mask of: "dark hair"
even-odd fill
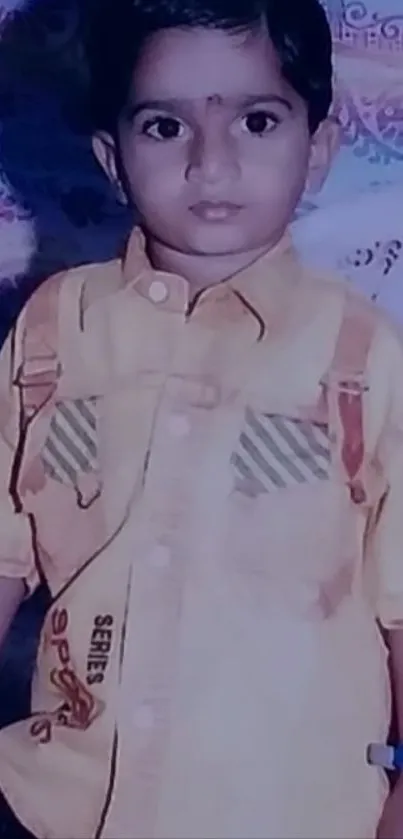
[[[164,29],[197,27],[221,29],[230,32],[266,28],[280,60],[283,76],[306,103],[310,130],[313,134],[328,114],[332,99],[332,47],[330,30],[325,12],[319,0],[82,0],[82,30],[88,70],[94,124],[96,128],[114,132],[120,114],[126,102],[133,71],[140,52],[148,37]]]

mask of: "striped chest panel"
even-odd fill
[[[49,432],[41,455],[46,474],[62,483],[66,483],[75,486],[79,475],[90,473],[97,470],[98,464],[98,453],[96,399],[77,399],[57,403],[50,425]]]
[[[304,420],[298,420],[279,415],[256,414],[248,408],[245,415],[245,423],[231,460],[236,476],[239,489],[247,488],[248,494],[256,495],[328,480],[330,476],[331,452],[328,429],[327,425],[320,425]]]

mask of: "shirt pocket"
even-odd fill
[[[43,417],[47,424],[40,428],[37,440],[38,448],[33,457],[28,459],[22,473],[20,484],[26,511],[32,516],[35,523],[34,535],[37,560],[53,594],[57,593],[60,589],[91,557],[95,556],[111,536],[105,520],[99,434],[101,411],[100,398],[57,400],[53,406],[50,417]]]
[[[332,467],[332,444],[327,423],[288,414],[257,412],[248,407],[231,460],[232,488],[226,550],[227,564],[234,579],[239,580],[242,591],[255,590],[255,602],[261,601],[268,610],[283,603],[287,612],[317,619],[335,614],[343,600],[351,593],[359,547],[356,514],[347,489]]]
[[[57,402],[50,423],[49,430],[41,454],[42,463],[46,476],[60,484],[66,485],[75,490],[79,506],[86,507],[100,494],[100,483],[98,449],[98,435],[97,400],[93,398],[84,399],[68,400]]]
[[[296,418],[273,413],[257,413],[248,407],[245,413],[245,421],[231,459],[235,480],[235,489],[251,498],[329,481],[331,474],[331,447],[328,426],[309,420]]]

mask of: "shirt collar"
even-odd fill
[[[271,328],[273,323],[278,321],[279,308],[284,308],[289,300],[290,293],[302,277],[302,268],[294,248],[290,234],[286,233],[276,246],[242,271],[219,284],[205,290],[198,296],[196,304],[192,312],[192,318],[214,324],[224,320],[233,321],[247,317],[254,319],[261,335]],[[155,306],[168,312],[187,312],[189,307],[189,286],[185,279],[179,275],[153,269],[146,253],[145,237],[140,228],[136,227],[130,237],[126,253],[122,263],[124,286],[132,289]]]

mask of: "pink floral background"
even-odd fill
[[[327,0],[326,5],[334,36],[336,90],[334,110],[342,129],[341,148],[326,186],[313,202],[303,206],[304,213],[295,228],[295,238],[306,258],[316,265],[338,272],[387,310],[395,318],[403,324],[403,5],[402,0]]]
[[[77,18],[73,0],[0,0],[0,342],[30,289],[51,272],[62,267],[111,256],[119,246],[132,220],[117,206],[91,156],[76,34]],[[319,196],[306,196],[300,208],[295,236],[308,257],[340,269],[373,297],[379,298],[379,284],[384,278],[384,252],[393,251],[387,277],[401,275],[403,230],[399,220],[403,188],[403,0],[324,0],[332,27],[335,47],[336,93],[334,111],[342,127],[341,148],[328,182]],[[392,226],[377,233],[380,217],[384,228],[386,219]],[[403,285],[399,304],[403,320]]]
[[[343,129],[343,146],[327,188],[323,193],[322,201],[328,202],[375,185],[403,182],[403,0],[328,0],[326,4],[331,22],[335,47],[336,93],[335,110]]]

